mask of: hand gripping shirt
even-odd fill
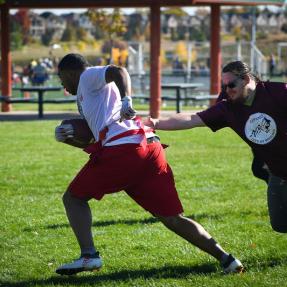
[[[225,127],[229,127],[235,131],[254,151],[256,155],[266,163],[273,174],[287,180],[287,87],[285,83],[265,82],[259,82],[256,87],[255,97],[251,106],[240,104],[234,104],[225,100],[219,102],[215,105],[204,111],[197,113],[206,125],[214,132]]]
[[[138,134],[120,138],[114,141],[107,143],[106,142],[113,137],[129,130],[139,129],[138,124],[132,120],[125,120],[121,122],[120,121],[121,98],[119,90],[114,82],[106,83],[105,78],[105,73],[108,66],[94,66],[86,69],[81,75],[77,92],[77,100],[79,111],[86,120],[94,136],[96,141],[98,141],[100,132],[106,128],[109,128],[104,141],[103,139],[103,145],[109,146],[127,143],[141,143],[143,135]]]

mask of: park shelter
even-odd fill
[[[220,7],[223,5],[244,5],[248,6],[265,5],[277,5],[282,6],[285,0],[256,0],[252,1],[244,0],[80,0],[10,0],[0,0],[1,16],[1,54],[2,88],[2,95],[11,96],[12,92],[11,71],[11,57],[9,43],[9,9],[30,8],[109,8],[129,8],[146,7],[150,8],[151,33],[150,46],[150,113],[152,117],[159,117],[161,102],[161,76],[160,53],[160,45],[159,36],[161,32],[160,25],[160,8],[174,6],[209,6],[211,9],[211,23],[210,27],[211,31],[210,60],[210,94],[217,94],[220,92],[221,80],[221,62],[220,39]],[[6,103],[2,103],[2,111],[10,111],[11,107]]]

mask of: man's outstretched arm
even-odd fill
[[[178,130],[189,129],[197,127],[202,127],[206,126],[205,124],[197,114],[189,115],[181,114],[177,114],[177,115],[164,119],[157,119],[149,118],[145,123],[145,125],[149,126],[155,129],[162,130]]]

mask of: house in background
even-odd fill
[[[55,41],[59,41],[62,37],[63,33],[66,28],[66,21],[61,17],[51,13],[48,17],[45,18],[46,32],[51,33],[53,34],[52,39]]]
[[[29,32],[30,36],[35,39],[38,40],[40,40],[43,35],[45,34],[46,30],[46,22],[44,18],[37,14],[32,12],[29,12],[30,23]]]

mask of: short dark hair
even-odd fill
[[[70,54],[65,55],[60,61],[58,65],[58,69],[59,71],[68,70],[83,70],[87,67],[90,66],[88,62],[82,55],[74,53],[70,53]]]
[[[248,64],[244,62],[237,60],[239,61],[234,61],[229,63],[223,68],[222,72],[225,73],[229,72],[240,78],[244,78],[245,75],[247,75],[253,78],[256,82],[260,81],[259,77],[253,73],[252,73],[251,69],[248,65]]]

